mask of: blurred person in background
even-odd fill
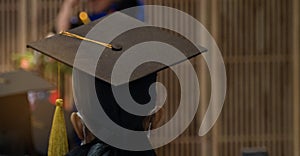
[[[93,21],[116,11],[120,11],[131,7],[139,6],[143,5],[143,4],[142,0],[65,0],[61,8],[57,18],[56,29],[57,32],[59,32],[74,28],[83,24],[85,23],[79,18],[79,14],[78,12],[78,16],[73,16],[74,10],[74,9],[82,3],[86,3],[86,7],[85,9],[89,11],[87,13],[90,20]],[[141,19],[143,15],[143,10],[140,10],[142,11],[138,13],[138,19]]]

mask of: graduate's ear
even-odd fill
[[[71,122],[76,133],[79,138],[79,139],[83,140],[84,139],[83,124],[81,118],[76,114],[78,113],[73,112],[71,115]]]

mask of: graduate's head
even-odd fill
[[[112,86],[109,84],[98,79],[96,79],[95,84],[96,89],[98,97],[100,103],[107,116],[110,117],[111,121],[127,129],[138,131],[148,131],[146,130],[157,128],[162,118],[161,117],[163,111],[160,111],[152,115],[144,116],[140,116],[132,114],[121,108],[115,98],[112,91],[112,87],[122,92],[126,86],[124,85],[116,86]],[[131,95],[134,100],[138,103],[142,105],[144,104],[148,104],[152,106],[149,110],[149,115],[155,108],[156,110],[155,104],[156,105],[155,101],[156,95],[156,88],[151,88],[150,90],[150,85],[156,82],[156,74],[152,74],[139,80],[129,83]],[[71,116],[71,120],[74,128],[78,136],[82,141],[84,143],[88,143],[92,141],[92,140],[96,138],[94,134],[85,126],[84,120],[79,113],[73,113]],[[92,77],[84,73],[80,72],[79,76],[92,78]],[[102,126],[98,128],[103,128]]]

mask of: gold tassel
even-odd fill
[[[61,99],[57,99],[56,102],[56,107],[53,119],[51,132],[50,135],[48,150],[48,156],[62,156],[67,154],[68,152],[68,144],[66,128],[65,123],[64,115],[62,105],[63,107],[63,100]]]

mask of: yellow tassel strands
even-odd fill
[[[63,100],[61,99],[57,99],[56,102],[56,107],[53,118],[52,126],[50,134],[48,149],[48,156],[63,156],[67,154],[68,152],[68,146],[67,133],[66,128],[64,115],[63,108]],[[57,81],[58,95],[60,98],[61,88],[61,79],[60,81],[61,76],[60,63],[58,63],[58,67],[57,72],[58,70],[57,77]]]
[[[65,123],[64,115],[62,105],[63,107],[63,100],[61,99],[57,99],[56,102],[56,107],[53,120],[52,127],[50,135],[48,150],[48,156],[62,156],[67,154],[68,152],[68,144],[66,128]]]

